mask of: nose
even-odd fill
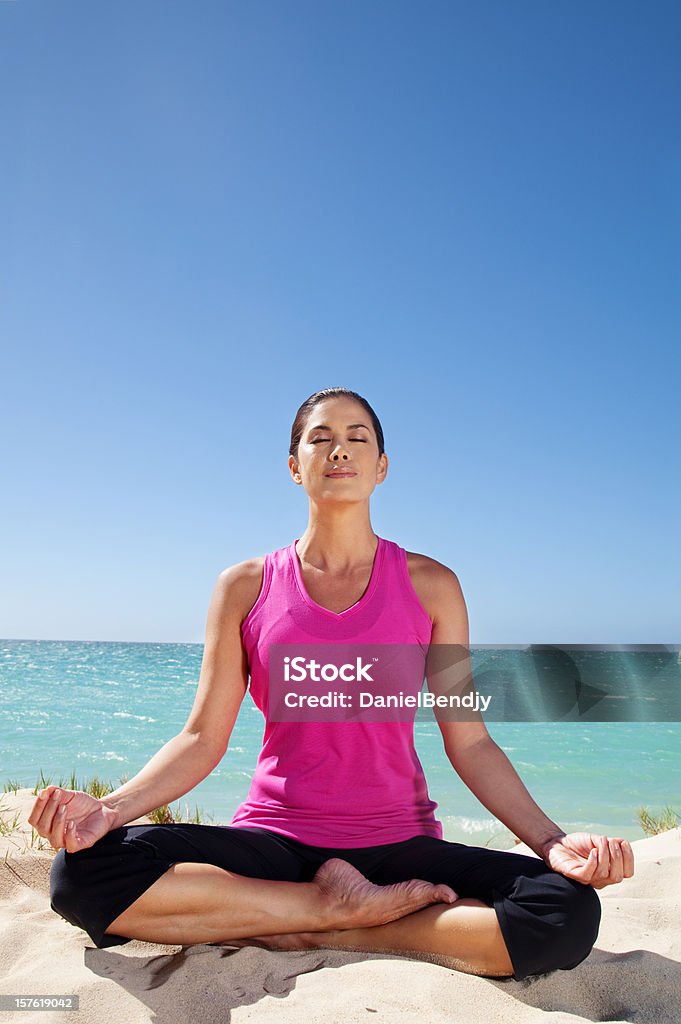
[[[330,458],[332,462],[337,463],[342,460],[346,461],[348,458],[347,452],[345,452],[341,445],[337,445],[333,452],[331,454]]]

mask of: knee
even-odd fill
[[[565,895],[565,906],[563,918],[563,928],[566,941],[560,943],[560,957],[556,967],[565,970],[573,969],[589,955],[597,939],[601,920],[601,904],[598,896],[593,887],[565,878],[564,881],[568,884]]]
[[[553,881],[552,891],[548,898],[550,932],[538,953],[539,957],[539,967],[535,974],[559,969],[571,970],[588,957],[597,939],[601,917],[601,903],[593,888],[557,874]]]
[[[78,883],[78,861],[73,862],[73,854],[68,855],[64,849],[60,849],[55,856],[52,863],[50,873],[50,908],[67,921],[74,925],[81,926],[81,902]]]
[[[537,879],[524,879],[519,883],[512,901],[514,905],[506,911],[513,919],[517,932],[511,934],[513,945],[510,950],[515,970],[514,976],[518,981],[530,975],[549,973],[558,969],[569,970],[581,963],[590,953],[597,938],[601,916],[601,903],[595,891],[591,886],[581,884],[558,873],[552,872]]]
[[[66,916],[63,911],[67,908],[69,900],[68,899],[70,886],[68,882],[65,860],[65,849],[60,849],[53,859],[50,872],[50,904],[52,909],[62,916]]]

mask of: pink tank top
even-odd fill
[[[433,816],[438,804],[430,799],[422,767],[414,746],[413,722],[312,721],[298,722],[271,721],[268,714],[268,649],[270,644],[312,643],[430,644],[432,623],[414,589],[408,573],[406,550],[379,536],[369,586],[358,602],[337,614],[317,604],[306,591],[294,542],[265,556],[262,586],[257,600],[242,624],[242,636],[248,659],[251,696],[265,718],[263,743],[247,798],[235,811],[231,824],[240,827],[260,827],[314,846],[350,848],[389,844],[422,835],[444,838],[441,823]]]

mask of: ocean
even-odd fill
[[[0,640],[0,782],[34,787],[41,777],[61,785],[75,771],[79,785],[94,774],[118,787],[122,777],[132,778],[160,747],[183,727],[193,703],[203,655],[202,644]],[[635,840],[645,835],[636,816],[640,806],[657,815],[669,804],[681,815],[681,723],[579,721],[487,721],[489,732],[506,753],[537,804],[566,831],[588,830]],[[511,845],[513,838],[460,780],[445,755],[437,723],[430,713],[415,722],[415,744],[447,840],[501,849]],[[238,804],[246,797],[262,740],[264,719],[247,692],[225,756],[210,776],[172,806],[187,815],[198,807],[204,822],[228,824]]]

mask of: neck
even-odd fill
[[[364,568],[367,564],[371,564],[377,549],[378,539],[367,516],[360,521],[354,516],[346,516],[342,515],[321,519],[313,515],[311,510],[308,526],[295,547],[300,559],[320,569],[333,573],[345,573]]]

